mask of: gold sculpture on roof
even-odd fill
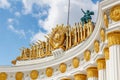
[[[110,11],[110,18],[114,21],[119,21],[120,19],[120,5],[117,5],[113,7]]]
[[[58,26],[58,25],[54,28],[53,28],[51,33],[49,34],[47,35],[49,36],[45,36],[47,40],[45,41],[38,40],[37,42],[32,44],[30,48],[24,48],[24,46],[21,50],[20,48],[21,52],[21,55],[16,58],[16,59],[12,61],[12,65],[13,63],[15,66],[16,62],[16,61],[20,61],[31,60],[39,58],[44,58],[48,56],[52,56],[52,51],[55,51],[53,50],[61,48],[65,51],[72,48],[72,47],[76,46],[81,43],[89,37],[93,31],[94,27],[94,23],[89,20],[87,24],[86,22],[83,26],[81,23],[75,23],[74,27],[61,25]]]
[[[62,25],[63,26],[58,26],[52,30],[52,32],[49,37],[50,37],[50,43],[53,49],[61,48],[65,47],[63,46],[64,42],[65,38],[67,38],[65,36],[66,28]]]

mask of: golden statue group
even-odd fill
[[[53,29],[52,30],[51,34],[48,34],[48,36],[45,36],[47,40],[46,41],[42,41],[38,40],[39,41],[35,43],[37,44],[32,45],[31,48],[23,48],[20,56],[17,57],[15,61],[14,59],[12,62],[12,64],[16,64],[17,59],[18,61],[25,60],[30,60],[39,58],[43,58],[49,56],[53,55],[52,54],[52,51],[56,49],[62,48],[65,51],[77,45],[82,42],[87,38],[88,38],[93,31],[94,27],[94,23],[91,22],[91,20],[88,20],[90,21],[82,26],[82,24],[80,23],[77,24],[75,23],[74,27],[66,26],[62,25],[58,25]]]
[[[24,48],[20,51],[22,51],[20,56],[18,56],[14,61],[13,59],[12,64],[16,64],[17,59],[18,61],[25,60],[31,60],[39,58],[43,58],[49,56],[53,55],[52,54],[52,51],[56,50],[54,49],[58,49],[60,48],[64,50],[65,51],[77,45],[82,42],[87,38],[90,36],[93,31],[94,27],[94,23],[90,20],[92,19],[91,15],[94,15],[94,12],[92,11],[87,10],[86,12],[81,9],[84,14],[85,15],[81,18],[81,22],[79,23],[74,23],[76,24],[72,27],[69,25],[65,26],[62,24],[63,25],[58,25],[54,28],[53,28],[51,33],[49,34],[47,34],[49,35],[44,37],[46,37],[46,41],[42,41],[38,40],[39,41],[35,43],[37,44],[32,45],[31,48]]]

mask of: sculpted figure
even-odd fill
[[[82,8],[81,10],[84,14],[84,15],[81,19],[82,25],[85,25],[83,24],[88,23],[88,21],[92,19],[91,15],[94,15],[94,12],[92,11],[87,10],[86,13]]]

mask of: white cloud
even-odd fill
[[[15,19],[10,18],[7,20],[9,21],[7,22],[12,24],[14,20]]]
[[[17,24],[18,26],[19,22],[17,19],[13,18],[8,18],[7,23],[8,21],[8,25],[12,25]]]
[[[47,19],[44,21],[43,28],[49,31],[51,31],[52,28],[56,26],[56,24],[66,24],[67,20],[67,10],[68,0],[55,0],[57,1],[53,1],[50,5],[50,9],[48,14],[49,14]],[[83,12],[82,14],[81,9],[82,8],[85,10],[90,10],[95,12],[95,15],[93,17],[93,21],[96,21],[97,15],[97,10],[98,4],[99,3],[95,4],[90,0],[71,0],[70,16],[70,23],[72,26],[75,22],[79,22],[81,17],[83,16]]]
[[[32,36],[34,37],[31,37],[31,43],[37,42],[38,40],[45,41],[46,41],[45,35],[47,34],[41,32],[41,31],[36,34]]]
[[[13,25],[9,25],[8,28],[9,29],[13,32],[20,35],[20,36],[25,38],[25,31],[23,30],[18,30],[13,27]]]
[[[15,16],[19,17],[21,15],[20,12],[15,12]]]
[[[32,13],[32,16],[38,19],[49,14],[48,13],[46,10],[44,10],[41,12],[36,13],[38,14]]]
[[[10,3],[6,0],[0,0],[0,8],[10,8]]]
[[[49,32],[50,32],[52,28],[56,26],[56,24],[66,24],[67,22],[67,18],[68,0],[23,0],[24,7],[26,12],[28,12],[28,13],[32,11],[32,5],[35,4],[39,5],[40,6],[44,4],[48,4],[46,5],[50,6],[50,8],[48,12],[48,17],[44,20],[40,19],[39,21],[38,19],[38,25],[39,23],[40,27],[42,27]],[[70,16],[70,25],[74,25],[75,22],[80,22],[80,18],[84,15],[83,14],[81,10],[82,7],[84,11],[85,10],[90,10],[95,12],[95,15],[93,17],[93,21],[95,22],[97,18],[97,13],[98,5],[98,1],[97,4],[95,4],[90,0],[71,0]],[[37,40],[39,36],[40,37],[42,35],[41,32],[40,33],[36,33],[34,37],[33,35],[33,40],[31,41]]]
[[[24,7],[23,13],[26,14],[33,12],[32,11],[32,6],[35,4],[40,6],[44,6],[42,5],[46,4],[50,2],[50,0],[22,0]]]

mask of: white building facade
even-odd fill
[[[75,46],[70,49],[65,51],[60,48],[61,49],[57,49],[52,52],[53,55],[49,57],[44,57],[46,58],[32,60],[24,61],[17,61],[16,65],[14,66],[0,66],[0,80],[120,80],[120,34],[120,0],[104,0],[99,3],[99,5],[97,21],[95,25],[94,29],[91,35],[85,40],[81,43],[76,46]]]

